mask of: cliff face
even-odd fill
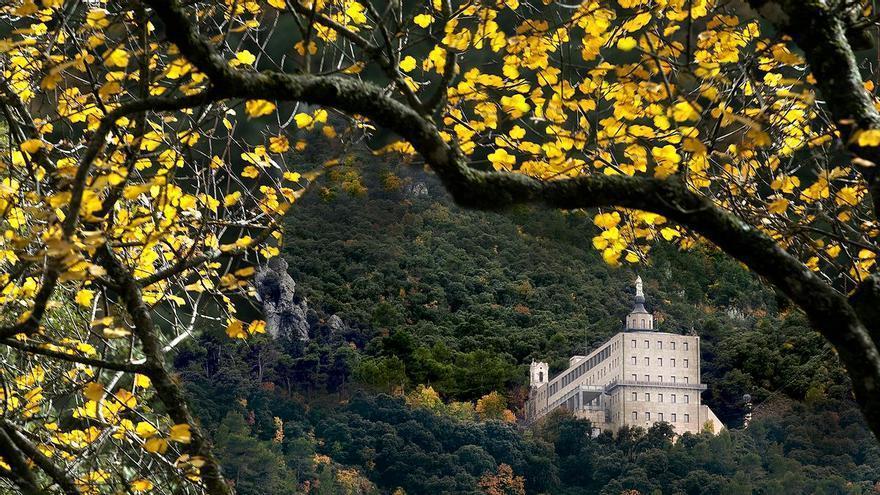
[[[332,315],[327,318],[321,318],[317,312],[309,308],[307,299],[296,294],[296,283],[289,274],[287,261],[280,257],[274,257],[255,275],[254,282],[258,299],[262,305],[265,320],[268,333],[275,338],[297,339],[303,341],[308,341],[311,333],[317,330],[317,326],[326,326],[331,333],[341,332],[346,329],[346,325],[338,315]]]

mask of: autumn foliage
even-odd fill
[[[0,478],[25,492],[112,493],[133,490],[232,492],[175,378],[167,370],[166,357],[202,323],[224,327],[230,338],[245,339],[266,330],[262,321],[240,321],[236,302],[252,296],[248,281],[261,261],[278,253],[281,237],[278,221],[313,179],[341,157],[306,171],[299,159],[310,144],[328,149],[373,136],[379,126],[399,135],[376,151],[409,155],[428,164],[462,205],[495,209],[534,201],[562,208],[600,207],[593,246],[610,265],[643,262],[657,240],[688,246],[708,239],[753,269],[806,311],[818,329],[835,345],[853,378],[856,395],[875,431],[880,431],[880,358],[870,304],[853,307],[845,296],[856,288],[870,296],[878,249],[876,149],[880,143],[880,118],[875,107],[875,73],[858,65],[849,40],[858,39],[874,15],[868,2],[799,6],[800,2],[779,2],[782,19],[760,17],[769,2],[730,3],[711,0],[503,1],[358,2],[354,0],[180,1],[174,0],[11,0],[0,5],[0,101],[10,143],[0,159],[0,338],[9,351],[2,360],[4,413],[0,425]],[[505,416],[499,401],[487,399],[476,411],[488,417]]]

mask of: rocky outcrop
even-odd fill
[[[430,194],[427,186],[424,182],[418,181],[407,184],[404,188],[404,193],[407,197],[411,198],[426,197]]]
[[[329,328],[332,333],[338,333],[342,332],[346,328],[344,323],[340,317],[334,314],[327,319],[326,324]]]
[[[305,299],[295,294],[296,283],[287,271],[288,265],[282,257],[273,257],[268,261],[267,265],[256,274],[254,280],[258,300],[262,305],[268,333],[276,338],[282,337],[303,340],[309,340],[309,325],[307,319],[308,304]]]
[[[297,339],[306,342],[318,327],[325,327],[331,333],[341,333],[348,327],[338,315],[332,315],[327,318],[321,318],[317,311],[309,308],[307,299],[296,294],[296,283],[288,272],[288,262],[277,256],[270,259],[264,268],[258,271],[254,278],[254,284],[258,299],[262,306],[267,332],[275,338]]]

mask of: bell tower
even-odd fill
[[[654,330],[654,321],[653,315],[647,311],[644,305],[645,301],[642,279],[639,275],[635,282],[635,290],[636,290],[633,309],[626,318],[626,331],[649,331]]]
[[[549,382],[549,367],[547,363],[543,362],[538,362],[532,361],[530,367],[530,386],[534,388],[540,386]]]

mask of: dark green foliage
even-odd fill
[[[174,362],[212,436],[227,473],[242,493],[302,493],[348,493],[336,475],[353,467],[383,494],[402,488],[409,494],[478,493],[478,479],[504,463],[525,479],[528,493],[617,495],[630,488],[645,494],[871,494],[880,477],[880,450],[864,424],[833,352],[799,314],[786,314],[783,302],[735,263],[709,250],[681,253],[668,245],[655,248],[650,266],[637,268],[646,283],[649,309],[657,312],[660,330],[701,335],[703,381],[710,386],[703,398],[732,430],[718,435],[685,435],[674,442],[668,425],[590,436],[590,424],[556,413],[531,430],[497,422],[464,422],[410,407],[385,393],[411,390],[417,384],[430,384],[447,400],[473,400],[491,391],[502,392],[515,410],[524,398],[530,360],[549,360],[554,374],[567,366],[569,356],[598,344],[617,332],[631,305],[632,268],[612,269],[601,262],[590,246],[594,230],[588,215],[524,209],[503,214],[462,211],[439,195],[416,195],[407,187],[422,180],[432,192],[441,190],[431,179],[386,168],[373,176],[342,169],[333,175],[340,181],[365,185],[353,196],[331,180],[320,194],[305,197],[291,213],[285,249],[297,287],[319,314],[339,314],[349,325],[338,335],[318,325],[310,343],[277,342],[263,336],[245,342],[229,340],[220,329],[211,329],[180,352]],[[741,430],[746,392],[754,398],[755,418],[748,429]],[[315,462],[315,455],[330,457],[330,464]]]
[[[527,364],[533,359],[549,361],[554,373],[567,366],[569,356],[597,345],[621,329],[623,316],[630,310],[635,270],[608,268],[590,245],[596,230],[589,215],[523,208],[503,214],[468,211],[452,205],[433,178],[382,166],[366,167],[361,181],[368,187],[365,195],[336,194],[329,202],[311,194],[301,201],[288,219],[285,252],[299,289],[328,313],[338,313],[353,321],[368,323],[381,335],[370,342],[365,352],[373,357],[394,356],[402,360],[408,384],[430,384],[447,398],[473,400],[484,394],[525,384]],[[649,307],[658,311],[662,330],[677,333],[701,330],[706,321],[718,321],[727,328],[753,324],[756,315],[776,312],[775,298],[737,264],[716,253],[679,254],[673,247],[657,247],[651,266],[637,268],[646,282]],[[365,360],[366,375],[374,375],[387,361]],[[432,194],[425,196],[408,193],[414,184],[424,184]],[[740,322],[715,313],[729,309],[749,320]],[[398,187],[388,190],[388,174],[403,176]]]

